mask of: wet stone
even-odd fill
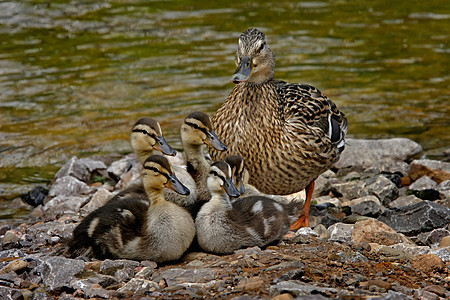
[[[21,196],[21,199],[30,205],[34,207],[39,206],[37,205],[42,205],[47,196],[48,196],[49,190],[41,186],[37,186],[27,193]]]

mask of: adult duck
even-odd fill
[[[308,226],[309,208],[316,178],[331,167],[339,158],[345,144],[344,140],[347,130],[347,120],[334,103],[314,87],[306,84],[294,84],[274,79],[275,65],[275,58],[266,41],[264,34],[256,29],[249,29],[240,35],[235,60],[237,68],[231,79],[236,85],[212,119],[217,135],[228,147],[226,152],[211,151],[212,160],[221,160],[232,153],[241,155],[250,174],[250,183],[263,193],[282,195],[291,194],[306,188],[306,198],[301,217],[291,225],[291,229],[297,229],[303,226]]]

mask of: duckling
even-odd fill
[[[188,248],[193,240],[195,233],[195,226],[191,215],[183,208],[164,199],[163,188],[167,187],[178,193],[186,195],[190,192],[177,178],[167,158],[159,155],[152,155],[145,160],[141,173],[143,184],[148,200],[143,201],[139,198],[126,197],[110,201],[90,214],[75,228],[72,238],[68,244],[68,254],[72,257],[82,256],[95,257],[100,259],[111,258],[121,258],[139,260],[152,260],[159,263],[179,259]]]
[[[299,214],[298,205],[284,205],[266,197],[260,196],[253,196],[240,199],[232,203],[229,197],[238,197],[239,193],[232,181],[231,167],[221,160],[212,164],[207,182],[212,195],[210,201],[203,205],[198,213],[195,221],[197,233],[197,240],[200,247],[209,252],[221,254],[229,254],[240,248],[255,246],[263,247],[281,239],[288,230],[290,224]]]
[[[244,165],[244,161],[241,156],[237,155],[230,155],[225,158],[225,162],[231,167],[232,173],[233,184],[238,188],[239,186],[240,198],[252,196],[263,196],[271,198],[281,203],[287,204],[290,201],[285,197],[277,195],[268,195],[263,193],[258,190],[253,186],[248,183],[250,175],[248,171]],[[232,202],[236,201],[238,198],[232,200]]]
[[[296,229],[303,226],[308,226],[309,208],[316,178],[331,167],[337,161],[345,146],[345,136],[347,132],[347,121],[343,113],[339,111],[335,104],[316,88],[306,84],[294,84],[274,79],[275,65],[275,58],[266,41],[264,33],[256,29],[249,29],[240,35],[235,60],[237,68],[231,79],[236,85],[228,97],[212,118],[213,125],[219,138],[229,147],[227,152],[210,151],[213,160],[220,160],[231,154],[239,154],[244,158],[246,167],[250,174],[250,183],[260,191],[268,194],[287,195],[306,189],[306,198],[303,213],[291,228]]]
[[[211,164],[204,152],[205,145],[206,145],[219,151],[225,151],[227,148],[217,137],[213,129],[209,116],[202,112],[193,112],[186,117],[181,127],[181,139],[183,147],[187,170],[195,182],[197,193],[197,202],[186,207],[194,216],[202,204],[210,199],[210,192],[207,186],[207,178]]]
[[[145,117],[138,120],[133,127],[130,136],[131,146],[141,164],[152,154],[154,149],[159,151],[166,155],[172,156],[176,155],[176,151],[170,147],[163,137],[160,125],[157,121],[151,118]],[[172,167],[177,177],[183,184],[187,186],[190,191],[188,196],[181,195],[171,190],[167,189],[164,190],[164,195],[165,199],[182,206],[188,206],[194,204],[197,199],[197,192],[196,183],[186,169],[180,166],[174,165]],[[142,185],[139,180],[132,184]],[[145,193],[143,189],[138,187],[139,190]]]

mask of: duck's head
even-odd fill
[[[273,54],[267,44],[263,33],[256,29],[252,28],[242,33],[239,38],[238,48],[236,52],[235,61],[237,68],[231,79],[236,84],[243,82],[251,82],[261,84],[273,79],[275,68],[275,59]]]
[[[181,136],[183,144],[187,144],[193,146],[200,146],[205,144],[220,151],[224,151],[228,149],[217,136],[213,129],[209,116],[202,112],[193,112],[188,115],[185,119],[181,127]]]
[[[141,175],[145,189],[161,190],[165,187],[171,189],[176,192],[182,195],[189,195],[190,192],[188,188],[186,187],[179,181],[174,172],[171,165],[166,157],[159,155],[150,155],[145,161],[142,168]]]
[[[245,191],[244,183],[248,183],[248,172],[245,168],[244,163],[244,161],[242,157],[238,155],[230,155],[225,158],[225,162],[230,166],[232,173],[233,182],[235,186],[239,188],[240,195],[241,193],[242,195]],[[247,179],[247,181],[244,180]]]
[[[165,139],[162,133],[160,125],[157,121],[149,117],[145,117],[140,119],[134,124],[130,137],[131,145],[134,151],[138,156],[141,160],[145,160],[148,155],[152,153],[153,149],[157,150],[161,152],[166,155],[174,156],[177,152],[172,148],[168,144]]]
[[[207,181],[208,188],[212,194],[216,193],[220,193],[224,191],[231,197],[235,198],[240,196],[240,194],[233,183],[232,178],[232,173],[231,168],[226,162],[222,161],[217,161],[212,164],[210,170]]]

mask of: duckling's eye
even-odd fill
[[[199,126],[197,124],[193,123],[192,126],[194,129],[199,129]]]
[[[159,170],[155,167],[146,167],[146,169],[151,170],[155,172],[159,172]]]
[[[210,175],[211,174],[215,176],[218,176],[218,173],[215,171],[210,171]]]

